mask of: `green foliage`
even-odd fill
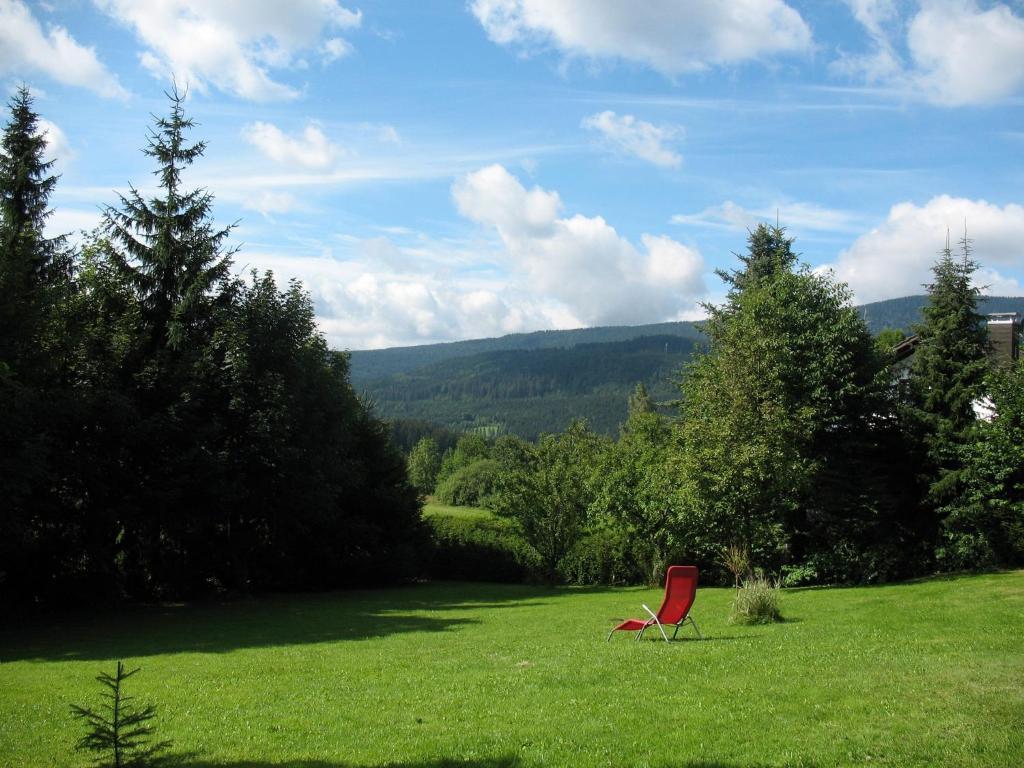
[[[124,691],[124,682],[141,670],[126,671],[122,662],[118,660],[114,676],[102,672],[96,679],[110,691],[101,695],[107,700],[98,711],[76,705],[71,705],[72,716],[85,722],[89,731],[77,742],[76,749],[93,752],[108,758],[114,768],[145,765],[155,755],[171,746],[170,741],[152,742],[155,728],[152,722],[156,716],[156,708],[152,704],[140,707]]]
[[[583,535],[572,547],[559,564],[559,574],[566,583],[581,585],[616,585],[640,583],[649,579],[649,561],[639,560],[635,551],[636,543],[622,529],[611,527],[599,527]]]
[[[966,236],[961,240],[962,258],[954,259],[948,243],[940,259],[933,267],[934,281],[928,286],[929,304],[923,309],[924,321],[915,329],[921,340],[913,359],[909,380],[910,404],[906,412],[912,437],[919,451],[922,477],[929,503],[935,508],[946,505],[959,494],[961,487],[962,450],[973,438],[976,420],[973,404],[983,393],[983,384],[988,371],[987,350],[987,332],[977,308],[980,290],[973,285],[973,276],[979,266],[970,258],[970,243]]]
[[[716,561],[722,545],[729,541],[749,550],[754,563],[776,567],[806,551],[832,547],[831,534],[848,521],[865,547],[882,536],[881,532],[852,523],[874,514],[873,499],[860,499],[862,491],[879,471],[876,424],[888,411],[882,367],[864,322],[849,302],[849,289],[805,268],[793,273],[787,268],[793,261],[782,246],[782,233],[774,230],[752,235],[752,247],[763,240],[771,245],[762,258],[752,251],[747,271],[734,274],[728,303],[713,308],[705,327],[711,347],[686,369],[682,389],[682,471],[685,499],[684,528],[689,535],[688,551],[701,562]]]
[[[436,441],[429,437],[423,437],[415,445],[408,456],[407,465],[410,482],[418,489],[421,494],[428,495],[434,492],[441,466],[441,456]]]
[[[591,505],[591,513],[599,520],[619,530],[631,554],[631,559],[643,573],[643,579],[650,584],[661,583],[671,555],[679,549],[680,485],[675,442],[669,421],[656,412],[641,383],[630,399],[629,416],[622,428],[619,440],[604,453],[595,488],[595,498]]]
[[[602,455],[607,450],[608,442],[594,433],[582,422],[574,422],[564,433],[541,436],[537,444],[524,449],[520,462],[502,465],[493,509],[499,514],[516,520],[527,543],[536,554],[544,580],[554,584],[559,578],[559,567],[563,559],[581,537],[588,523],[588,510],[595,496],[596,476]]]
[[[431,422],[420,419],[390,419],[388,423],[390,428],[392,441],[398,449],[406,453],[410,452],[421,439],[428,438],[434,440],[439,450],[442,454],[449,449],[453,449],[459,437],[459,433]]]
[[[497,486],[500,467],[498,462],[492,459],[482,458],[456,470],[437,485],[435,496],[440,503],[458,506],[476,506],[488,508],[492,506],[492,498]]]
[[[942,540],[938,551],[939,563],[951,569],[1015,566],[1024,563],[1024,360],[1011,367],[1001,367],[990,374],[986,388],[994,416],[990,419],[977,422],[972,441],[964,445],[961,449],[963,493],[941,511],[943,518]]]
[[[3,362],[0,393],[0,491],[2,520],[0,602],[110,601],[126,598],[148,599],[261,589],[316,588],[407,578],[419,572],[418,555],[425,543],[416,490],[408,483],[404,459],[390,442],[388,429],[360,402],[349,382],[347,356],[330,352],[318,329],[311,298],[296,281],[280,289],[271,273],[231,280],[227,230],[213,228],[210,193],[182,190],[180,172],[200,157],[204,144],[188,144],[182,96],[174,93],[168,118],[157,119],[146,153],[156,160],[160,192],[149,201],[134,190],[106,213],[106,226],[91,236],[75,260],[74,281],[59,285],[56,321],[34,339],[49,361],[29,377]],[[45,194],[37,200],[38,217],[45,217]]]
[[[524,582],[535,568],[535,556],[518,532],[513,521],[490,518],[468,518],[439,514],[428,517],[432,541],[431,556],[427,563],[426,572],[431,579],[503,582]]]
[[[746,579],[736,591],[729,616],[729,622],[733,624],[764,624],[783,621],[780,606],[780,583],[760,574]]]
[[[47,144],[29,89],[22,85],[9,102],[10,117],[0,138],[0,329],[0,364],[9,372],[35,380],[37,369],[46,364],[45,354],[54,342],[53,311],[61,301],[69,279],[70,264],[63,236],[49,239],[45,235],[46,220],[50,217],[49,200],[58,178],[50,172],[55,161],[43,159]]]

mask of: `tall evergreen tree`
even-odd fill
[[[47,141],[27,87],[22,85],[9,103],[10,117],[0,140],[0,329],[0,368],[19,369],[25,355],[39,350],[47,319],[56,298],[50,288],[64,277],[69,266],[65,251],[65,237],[46,238],[45,224],[50,215],[49,200],[58,178],[51,171],[55,160],[45,160]]]
[[[929,301],[923,310],[924,321],[914,329],[921,339],[910,370],[909,387],[910,403],[908,414],[912,432],[921,450],[927,499],[936,508],[950,501],[959,491],[959,474],[962,467],[961,449],[972,437],[976,422],[973,404],[983,393],[984,381],[989,368],[987,357],[988,342],[984,319],[976,309],[980,290],[971,283],[978,266],[971,256],[970,242],[965,235],[960,242],[962,252],[960,258],[954,258],[948,242],[933,270],[934,280],[927,286]]]
[[[212,194],[201,188],[183,191],[181,173],[204,153],[206,143],[201,141],[188,145],[184,134],[196,124],[184,114],[185,95],[175,88],[167,95],[171,103],[170,116],[157,118],[144,153],[156,159],[158,166],[154,173],[159,180],[160,196],[147,201],[133,186],[128,196],[121,196],[121,208],[108,207],[105,213],[105,229],[110,245],[110,256],[125,278],[135,289],[140,297],[153,348],[181,349],[187,338],[210,318],[212,291],[229,277],[233,250],[224,250],[224,243],[233,226],[217,230],[212,223]]]

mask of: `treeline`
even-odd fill
[[[233,277],[229,230],[213,226],[210,193],[182,188],[181,173],[203,154],[204,143],[189,143],[182,95],[171,93],[169,114],[155,120],[144,151],[154,162],[159,191],[149,200],[134,189],[104,210],[103,225],[73,248],[63,237],[47,238],[48,199],[57,184],[30,93],[23,87],[11,101],[0,154],[0,323],[0,601],[38,604],[57,601],[191,596],[231,590],[316,588],[400,578],[415,573],[422,537],[417,491],[407,483],[403,458],[389,441],[387,428],[364,407],[350,386],[347,356],[330,352],[316,326],[310,297],[296,281],[280,287],[271,273]]]
[[[788,584],[879,582],[941,570],[973,569],[1024,564],[1024,363],[994,364],[972,279],[976,269],[966,237],[957,256],[947,248],[935,269],[921,323],[914,329],[921,340],[908,368],[895,368],[891,348],[901,333],[872,336],[845,286],[798,263],[783,229],[759,225],[737,270],[719,273],[729,287],[725,304],[708,307],[707,345],[681,373],[676,414],[660,414],[642,386],[636,390],[617,441],[600,435],[581,422],[531,443],[508,435],[490,444],[469,435],[444,454],[425,438],[408,457],[411,480],[446,503],[483,505],[514,525],[514,539],[505,538],[507,555],[544,580],[583,583],[658,582],[668,562],[696,562],[709,576],[725,578],[725,551],[740,552],[756,568],[781,576]],[[493,549],[497,540],[490,530],[476,544]],[[475,539],[464,530],[458,543],[463,552]]]

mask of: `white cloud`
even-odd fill
[[[642,323],[674,318],[688,309],[703,292],[703,260],[697,251],[666,237],[642,236],[643,251],[624,238],[601,217],[559,217],[563,206],[557,193],[535,187],[528,190],[501,165],[493,165],[463,176],[453,186],[452,193],[459,211],[468,218],[495,229],[501,241],[508,269],[536,294],[557,299],[580,325]]]
[[[105,97],[125,98],[129,95],[116,78],[99,60],[94,49],[79,44],[64,27],[50,24],[46,33],[27,5],[17,0],[0,0],[0,73],[12,73],[23,77],[29,72],[40,72],[62,83],[86,88]]]
[[[552,46],[568,57],[580,57],[591,60],[616,59],[637,62],[669,76],[706,69],[711,66],[730,65],[779,53],[806,52],[811,48],[811,31],[798,12],[781,0],[692,0],[684,3],[677,0],[648,0],[631,3],[613,0],[474,0],[470,8],[493,42],[530,48]]]
[[[251,254],[248,258],[253,266],[273,270],[281,283],[294,276],[302,280],[314,300],[319,324],[333,348],[363,349],[503,335],[530,330],[573,327],[575,320],[554,303],[510,288],[500,280],[454,279],[444,270],[434,271],[439,262],[423,252],[416,258],[392,242],[379,238],[363,243],[355,258],[340,260],[329,254],[313,257],[298,257],[275,254]]]
[[[584,118],[581,124],[584,128],[599,132],[607,144],[617,151],[637,157],[660,167],[677,168],[682,164],[682,157],[665,144],[680,134],[680,129],[673,126],[659,126],[637,119],[632,115],[617,116],[615,112],[607,110]]]
[[[943,0],[939,2],[927,2],[911,23],[908,34],[908,46],[918,71],[915,79],[934,102],[950,105],[987,103],[1015,93],[1024,87],[1024,20],[1002,4],[983,11],[973,0]]]
[[[339,146],[329,141],[318,124],[309,122],[300,136],[289,136],[272,124],[264,122],[256,122],[243,128],[243,138],[272,160],[283,165],[296,165],[302,168],[320,171],[326,171],[331,169],[343,152]]]
[[[142,3],[135,0],[94,0],[100,9],[132,28],[147,48],[140,56],[141,63],[156,76],[165,81],[172,75],[182,82],[202,90],[210,86],[249,99],[260,101],[293,98],[300,94],[296,89],[272,78],[269,70],[292,68],[303,64],[302,53],[319,53],[326,63],[350,53],[351,46],[343,39],[329,33],[357,28],[361,23],[361,12],[345,9],[335,0],[292,0],[286,3],[269,0],[168,0]]]
[[[871,40],[872,52],[860,55],[843,54],[832,66],[835,72],[894,87],[903,97],[923,99],[939,105],[954,106],[991,103],[1018,93],[1024,86],[1024,19],[1002,2],[984,10],[975,0],[923,0],[912,17],[904,23],[893,0],[846,0],[857,20],[861,23]],[[900,54],[898,45],[905,44],[906,56]]]
[[[1021,245],[1024,241],[1024,206],[1010,203],[1002,207],[982,200],[973,200],[942,195],[932,199],[922,206],[907,201],[893,206],[885,222],[860,237],[846,250],[841,253],[832,267],[838,278],[850,284],[860,303],[924,292],[923,285],[931,280],[930,270],[944,245],[948,229],[954,244],[963,234],[965,223],[974,248],[974,257],[983,267],[976,274],[978,285],[989,285],[989,293],[1019,293],[1021,288],[1017,280],[998,271],[999,267],[1020,269],[1021,263]]]
[[[696,214],[676,214],[671,219],[672,223],[736,230],[750,230],[763,222],[774,222],[777,218],[780,224],[788,229],[798,231],[832,232],[855,231],[859,218],[851,212],[823,207],[813,203],[801,202],[783,202],[757,209],[748,209],[728,200],[719,205],[709,207]]]
[[[276,214],[285,214],[294,211],[297,207],[297,200],[292,194],[285,192],[279,192],[271,190],[263,190],[245,198],[242,203],[244,208],[255,211],[269,219]]]
[[[64,132],[58,125],[44,118],[38,118],[38,128],[45,136],[47,147],[45,155],[47,160],[55,160],[59,169],[64,169],[75,155]]]

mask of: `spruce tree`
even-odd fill
[[[160,196],[147,201],[133,186],[127,196],[121,196],[121,208],[108,207],[105,213],[105,229],[110,245],[110,256],[125,280],[133,286],[141,301],[150,336],[151,349],[179,350],[185,345],[186,339],[210,317],[212,291],[229,277],[233,250],[224,250],[224,243],[234,225],[216,230],[211,221],[213,196],[205,189],[182,190],[181,173],[205,151],[206,142],[186,143],[185,133],[196,124],[184,114],[185,94],[174,88],[167,96],[171,102],[170,116],[157,118],[144,153],[156,159],[158,167],[154,172],[159,181]]]
[[[791,271],[796,263],[798,256],[792,249],[794,239],[786,236],[785,227],[773,226],[761,222],[748,236],[748,252],[744,254],[733,253],[743,265],[741,269],[729,271],[718,269],[716,273],[730,288],[730,298],[735,299],[738,294],[750,287],[780,274]]]
[[[22,85],[9,103],[10,117],[0,140],[0,326],[5,330],[0,336],[0,370],[21,368],[26,355],[35,355],[38,351],[47,316],[55,300],[50,288],[68,268],[64,247],[65,237],[47,238],[44,233],[46,221],[53,212],[47,207],[58,177],[51,173],[54,161],[44,159],[47,147],[46,134],[40,128],[38,115],[33,109],[33,99],[27,87]]]
[[[928,502],[936,508],[950,501],[959,491],[959,474],[962,466],[961,449],[972,437],[976,422],[973,404],[982,394],[988,367],[987,354],[988,342],[984,319],[976,309],[980,290],[971,283],[978,265],[971,257],[970,242],[965,235],[960,242],[962,253],[960,259],[953,256],[948,241],[933,269],[934,281],[927,286],[929,301],[923,310],[924,321],[914,329],[921,339],[910,370],[909,386],[910,400],[909,421],[924,464],[924,483]]]

